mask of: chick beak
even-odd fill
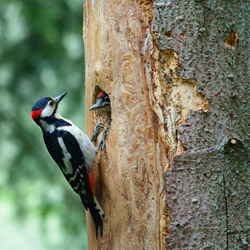
[[[98,97],[96,104],[95,104],[89,109],[90,111],[95,109],[99,109],[102,108],[102,99],[101,98],[99,99]]]

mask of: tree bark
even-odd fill
[[[106,153],[99,153],[99,162],[95,189],[98,199],[106,214],[103,238],[95,239],[95,231],[92,219],[88,215],[88,241],[89,249],[149,249],[248,249],[250,244],[249,187],[250,172],[249,163],[249,117],[249,97],[250,91],[248,62],[249,64],[249,4],[245,1],[181,1],[145,0],[137,1],[85,0],[84,6],[85,81],[86,89],[86,132],[90,135],[97,123],[101,122],[110,127],[107,139]],[[100,90],[104,90],[110,97],[112,110],[111,114],[104,111],[89,112]]]

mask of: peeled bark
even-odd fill
[[[248,4],[243,1],[232,2],[182,1],[124,1],[93,1],[86,0],[84,4],[84,28],[86,88],[86,132],[90,135],[97,123],[101,122],[110,127],[106,146],[107,154],[99,152],[99,163],[95,188],[96,194],[107,216],[104,226],[104,236],[96,241],[94,225],[88,215],[88,239],[89,249],[212,249],[247,249],[250,243],[249,234],[249,165],[249,124],[249,71],[246,63],[249,52],[249,31],[246,24],[249,13]],[[112,109],[111,114],[105,111],[88,112],[100,90],[104,90],[110,97]]]

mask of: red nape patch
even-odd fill
[[[31,111],[31,116],[33,120],[34,120],[40,117],[41,113],[43,110],[44,109],[39,109],[41,110],[35,110]]]
[[[94,185],[95,177],[93,173],[91,173],[88,175],[91,189],[92,193],[94,193],[94,189],[93,191],[94,188]]]
[[[105,95],[104,92],[101,91],[98,95],[98,98],[101,98]]]

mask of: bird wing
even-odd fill
[[[103,224],[102,220],[105,216],[105,214],[94,195],[93,194],[93,188],[90,183],[91,178],[86,168],[86,157],[84,158],[85,153],[86,152],[82,153],[81,144],[79,144],[79,140],[77,140],[75,134],[74,136],[69,132],[65,130],[60,130],[58,140],[63,153],[64,159],[63,157],[64,166],[69,173],[65,176],[72,187],[79,195],[85,208],[89,210],[93,218],[96,228],[96,236],[98,236],[98,232],[100,227],[100,233],[102,237],[103,231]],[[95,152],[95,147],[93,151]]]
[[[63,130],[59,130],[58,138],[58,142],[62,150],[63,158],[63,163],[60,167],[63,173],[75,192],[79,194],[86,209],[94,204],[93,196],[90,185],[88,172],[87,172],[85,159],[79,144],[75,138],[70,132]]]
[[[76,125],[72,124],[72,126],[59,127],[58,130],[61,131],[67,131],[75,138],[84,157],[85,162],[85,166],[88,172],[88,173],[92,172],[92,168],[96,159],[97,150],[87,135],[80,130]]]

